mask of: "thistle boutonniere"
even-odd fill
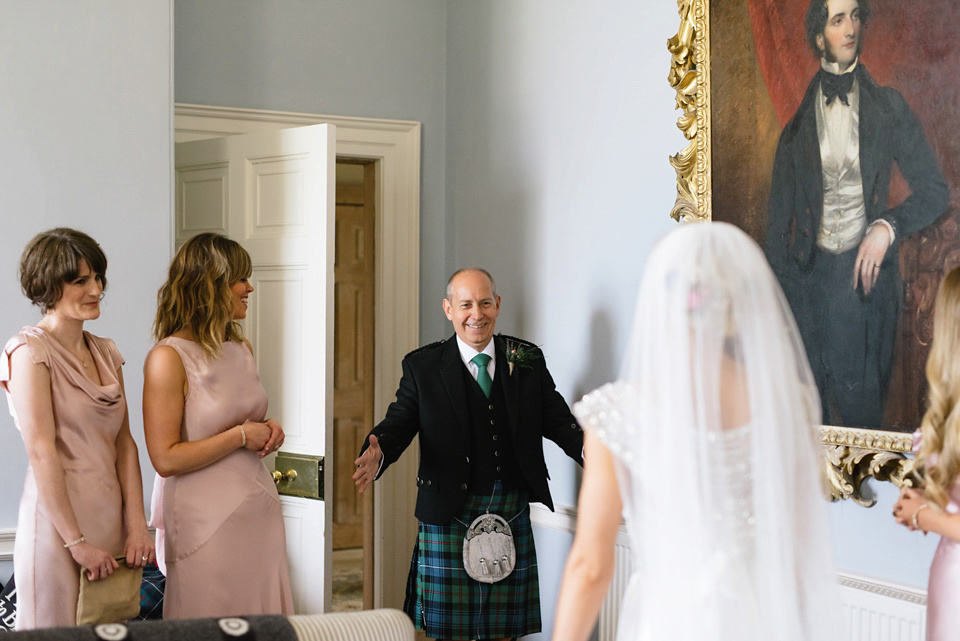
[[[539,351],[537,347],[511,338],[504,338],[504,348],[508,365],[508,375],[512,375],[514,370],[515,366],[524,367],[532,367],[531,363],[536,359],[540,357]]]

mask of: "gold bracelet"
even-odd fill
[[[922,529],[918,523],[918,516],[920,512],[924,509],[929,507],[929,505],[923,502],[917,509],[914,513],[912,517],[912,522],[914,529],[918,530]]]
[[[64,544],[63,547],[65,548],[69,548],[83,542],[85,542],[85,537],[82,533],[81,536],[77,539],[73,541]]]
[[[240,425],[238,426],[241,432],[242,439],[242,443],[241,447],[244,449],[247,443],[247,439],[243,425]]]

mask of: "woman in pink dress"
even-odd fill
[[[944,641],[956,639],[960,628],[960,486],[957,481],[960,470],[960,329],[960,267],[948,273],[940,285],[935,303],[933,339],[926,367],[929,405],[917,434],[915,468],[923,478],[923,490],[904,488],[892,512],[896,521],[909,529],[936,533],[942,536],[932,562],[928,582],[926,629],[926,641]]]
[[[250,344],[243,338],[238,320],[246,317],[252,267],[250,255],[237,243],[218,234],[204,233],[189,239],[173,258],[167,281],[160,289],[154,332],[157,343],[146,358],[143,402],[144,424],[149,455],[160,477],[155,485],[152,520],[158,531],[158,551],[167,576],[163,618],[180,619],[218,616],[293,613],[280,502],[272,477],[260,460],[283,445],[284,433],[277,421],[266,418],[267,398],[259,378]]]
[[[0,358],[0,385],[6,390],[10,411],[25,443],[29,463],[20,505],[14,555],[18,630],[75,625],[81,566],[92,581],[110,576],[119,565],[114,557],[123,555],[128,566],[142,566],[153,560],[154,548],[146,527],[138,452],[130,432],[121,366],[124,362],[113,341],[86,333],[83,322],[98,319],[105,282],[107,259],[98,244],[85,233],[60,227],[37,235],[26,247],[20,262],[21,287],[29,299],[43,310],[43,317],[36,326],[27,326],[8,341]]]

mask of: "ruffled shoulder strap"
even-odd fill
[[[639,409],[641,402],[640,395],[634,387],[624,382],[613,382],[605,385],[589,393],[573,406],[572,411],[582,426],[593,431],[615,456],[628,462],[632,459],[637,437]]]
[[[37,364],[49,365],[50,354],[48,343],[49,338],[39,329],[35,327],[24,327],[20,333],[10,338],[4,348],[3,353],[0,357],[0,385],[6,390],[6,384],[10,379],[11,374],[10,363],[12,354],[18,349],[25,346],[32,361]]]

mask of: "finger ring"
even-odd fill
[[[142,556],[141,559],[143,562],[147,561],[149,557],[147,556]]]

